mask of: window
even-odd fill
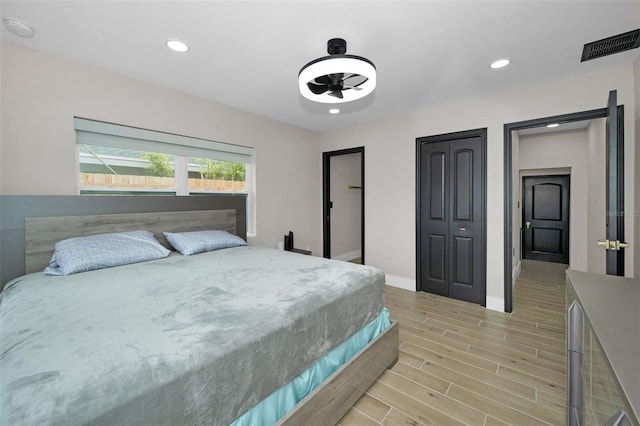
[[[218,160],[212,158],[192,157],[187,157],[188,187],[190,193],[198,192],[223,191],[246,192],[247,188],[246,175],[246,164],[238,162],[233,162]]]
[[[78,148],[79,162],[79,178],[80,194],[110,193],[151,192],[164,192],[176,195],[177,189],[175,175],[175,156],[161,153],[115,148],[97,145],[79,144]]]
[[[230,192],[247,194],[247,229],[249,234],[255,234],[254,191],[253,171],[254,167],[254,149],[247,147],[170,134],[91,120],[75,118],[78,173],[77,193],[83,195],[130,195],[134,194],[173,195],[201,195]]]

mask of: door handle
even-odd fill
[[[527,229],[531,228],[531,222],[527,221],[526,223],[525,221],[525,225]]]
[[[627,248],[631,246],[630,245],[626,243],[618,241],[619,240],[608,240],[608,239],[604,241],[597,240],[597,245],[602,246],[604,246],[606,250],[618,251],[623,248]]]

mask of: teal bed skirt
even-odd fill
[[[390,313],[385,307],[379,316],[355,334],[313,364],[306,370],[290,382],[284,385],[234,421],[230,426],[267,426],[272,425],[292,409],[295,405],[309,394],[360,350],[391,325]]]

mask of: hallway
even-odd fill
[[[547,330],[562,334],[563,341],[566,329],[565,272],[569,265],[564,264],[526,260],[522,260],[522,268],[513,290],[513,308],[512,317],[525,319],[529,321],[535,321],[539,329]]]

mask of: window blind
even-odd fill
[[[176,155],[210,158],[226,161],[250,164],[254,153],[254,148],[179,135],[104,122],[75,117],[76,143],[81,144],[106,146],[115,148],[130,149],[151,152],[159,152]]]

